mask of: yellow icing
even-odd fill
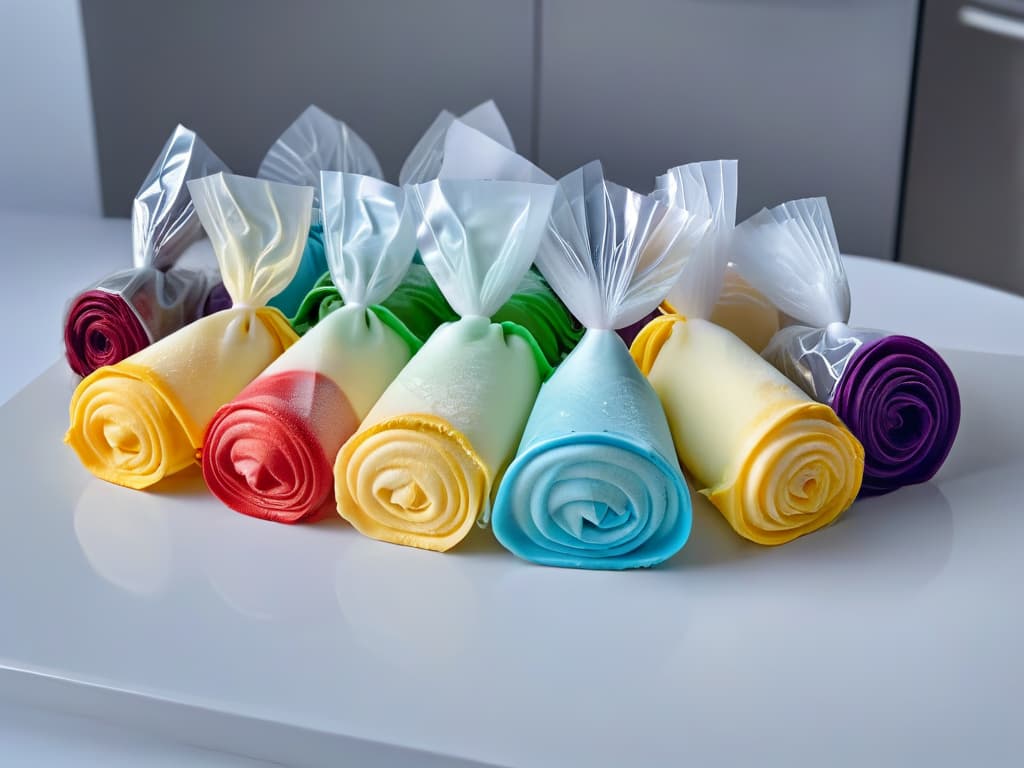
[[[679,458],[703,487],[702,491],[741,535],[762,545],[782,544],[831,523],[853,502],[860,488],[863,471],[863,448],[829,407],[815,402],[731,333],[706,321],[665,315],[649,323],[636,338],[630,352],[655,389],[665,409]]]

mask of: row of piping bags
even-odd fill
[[[113,273],[71,299],[64,317],[64,343],[67,361],[75,374],[86,376],[102,366],[115,364],[200,317],[225,308],[229,301],[212,260],[205,261],[201,241],[203,232],[186,185],[190,180],[228,169],[195,132],[179,124],[172,132],[134,198],[132,209],[132,267]],[[194,254],[194,266],[186,266]]]
[[[281,312],[265,305],[268,299],[287,287],[297,270],[309,228],[313,189],[219,173],[188,182],[193,203],[214,250],[232,307],[203,317],[114,365],[101,367],[80,382],[70,403],[70,424],[65,440],[75,450],[85,468],[101,479],[140,490],[193,464],[207,426],[218,408],[236,395],[298,338]]]
[[[656,194],[668,204],[711,218],[711,225],[689,259],[667,299],[674,312],[658,317],[645,326],[631,346],[632,355],[658,394],[666,414],[677,454],[704,494],[741,536],[761,544],[781,544],[829,524],[851,505],[861,486],[864,464],[863,448],[829,406],[814,401],[734,334],[708,320],[716,304],[732,242],[737,182],[736,161],[715,161],[678,166],[658,180]]]
[[[211,490],[232,509],[279,522],[295,522],[316,516],[333,494],[335,456],[397,374],[438,326],[457,319],[430,276],[410,281],[407,271],[426,270],[423,265],[410,265],[416,246],[416,228],[406,190],[363,175],[321,172],[321,198],[332,293],[338,298],[326,300],[333,306],[301,339],[230,403],[221,408],[207,432],[202,453],[203,473]],[[506,302],[501,309],[518,309],[530,321],[529,330],[548,341],[568,322],[568,314],[545,286],[548,296],[527,294],[516,303]],[[467,130],[481,137],[485,135],[468,126]],[[531,285],[525,276],[517,286]]]
[[[850,315],[850,292],[829,208],[824,197],[792,201],[754,215],[736,229],[732,251],[739,273],[791,321],[772,337],[761,354],[816,401],[830,405],[865,447],[865,462],[862,495],[876,495],[933,478],[952,448],[960,422],[960,397],[953,373],[936,350],[916,338],[848,325]]]

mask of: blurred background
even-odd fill
[[[1024,294],[1024,0],[430,0],[176,0],[5,0],[0,6],[0,95],[4,108],[0,149],[0,209],[91,216],[126,216],[138,186],[175,123],[191,126],[238,173],[253,174],[270,143],[312,102],[348,123],[371,144],[391,181],[415,141],[442,107],[459,113],[490,97],[497,100],[519,150],[557,177],[593,158],[603,159],[609,177],[642,191],[651,190],[654,176],[679,163],[723,157],[740,158],[740,216],[794,197],[828,195],[844,252],[922,265]]]

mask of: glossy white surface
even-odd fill
[[[1023,629],[1020,478],[1024,470],[1024,414],[1017,403],[1024,384],[1024,300],[884,263],[850,260],[855,321],[920,335],[935,344],[984,350],[948,352],[965,400],[961,437],[937,482],[857,503],[839,524],[778,549],[759,548],[736,537],[714,510],[697,500],[691,541],[664,569],[630,573],[577,572],[528,566],[503,552],[483,530],[449,555],[403,549],[361,538],[339,520],[289,528],[236,515],[208,497],[195,471],[144,494],[91,479],[61,442],[73,380],[60,363],[0,409],[0,434],[5,434],[0,527],[0,700],[75,717],[88,714],[155,743],[177,742],[290,764],[448,765],[453,758],[505,765],[873,765],[877,764],[1010,765],[1020,761],[1015,736],[1024,722],[1019,696],[1024,677],[1018,651]]]

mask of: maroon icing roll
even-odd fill
[[[117,363],[149,345],[150,340],[137,315],[121,295],[99,290],[90,290],[77,297],[70,308],[65,326],[64,339],[67,358],[73,371],[82,376],[87,376],[100,367]]]
[[[861,496],[884,494],[906,485],[925,482],[933,477],[948,456],[958,430],[961,414],[959,391],[952,371],[936,351],[919,340],[894,334],[864,345],[853,355],[836,384],[831,403],[837,414],[865,447],[865,467]]]

